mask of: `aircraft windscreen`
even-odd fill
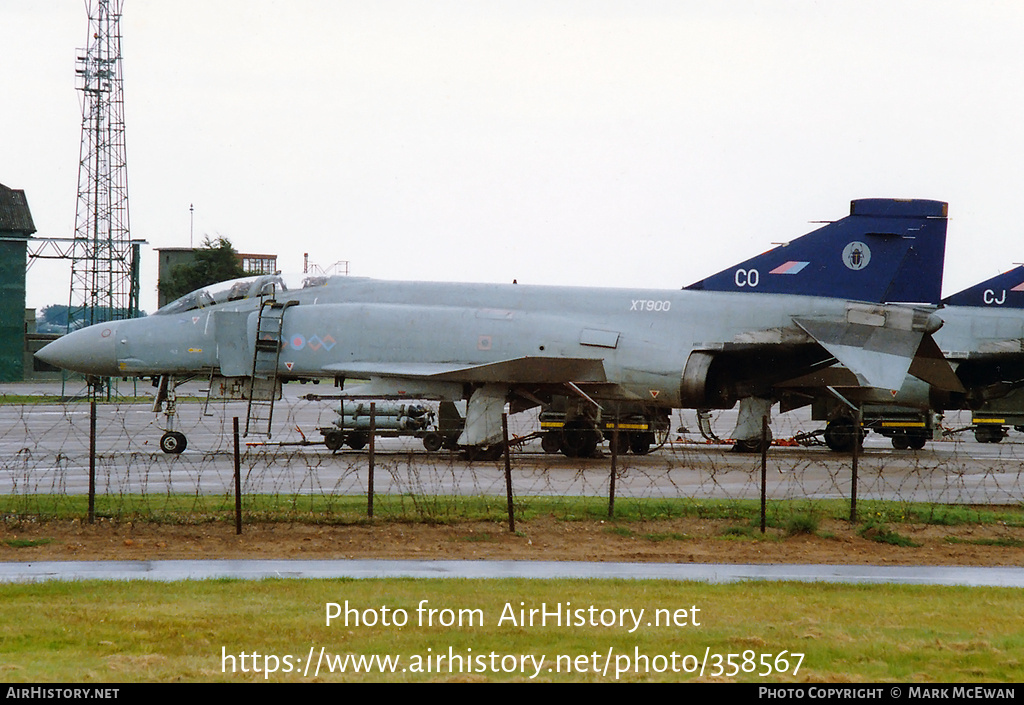
[[[156,311],[153,315],[167,315],[176,314],[242,299],[272,296],[284,291],[325,285],[331,277],[299,275],[284,277],[278,273],[271,275],[256,275],[212,284],[193,291],[179,298]]]
[[[247,298],[273,294],[278,291],[288,290],[283,280],[279,275],[261,275],[241,278],[212,284],[193,291],[160,308],[154,315],[167,315],[181,313],[218,304]]]

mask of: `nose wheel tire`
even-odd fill
[[[179,432],[167,432],[160,438],[160,447],[163,452],[170,454],[178,454],[184,451],[187,446],[187,440],[184,434]]]
[[[501,443],[492,445],[471,446],[464,448],[464,455],[465,459],[471,462],[478,461],[495,461],[501,458],[504,451],[504,447]]]

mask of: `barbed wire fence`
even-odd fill
[[[96,467],[97,509],[104,515],[192,523],[230,516],[233,499],[233,417],[244,415],[244,402],[219,402],[203,415],[203,404],[181,404],[178,429],[189,437],[189,449],[178,455],[159,450],[160,420],[145,403],[98,404]],[[329,403],[294,400],[283,406],[271,440],[244,438],[241,461],[243,506],[250,521],[272,511],[305,521],[352,522],[365,520],[368,458],[366,450],[330,452],[317,429],[330,425],[336,414]],[[1024,436],[1014,434],[1001,444],[980,444],[963,435],[931,443],[922,451],[899,451],[870,442],[859,460],[858,498],[939,506],[1019,505],[1024,497]],[[89,487],[90,416],[87,402],[0,405],[0,497],[5,515],[48,517],[78,508]],[[470,462],[452,452],[427,453],[416,438],[378,439],[375,457],[375,495],[389,500],[377,506],[375,516],[384,520],[443,521],[470,516],[484,507],[500,513],[505,501],[504,460]],[[760,495],[760,456],[729,453],[727,446],[706,444],[696,434],[673,434],[667,443],[648,455],[623,454],[616,457],[615,498],[617,508],[635,499],[633,511],[658,516],[661,500],[685,499],[713,514],[717,503],[757,500]],[[515,506],[527,510],[533,498],[544,498],[546,510],[568,518],[581,512],[579,498],[593,498],[596,513],[610,495],[610,456],[579,459],[544,453],[536,440],[514,448],[511,461]],[[772,447],[767,455],[767,499],[816,503],[851,497],[851,457],[821,448]],[[815,424],[808,419],[786,416],[773,423],[776,437],[791,437]],[[511,418],[513,436],[536,430],[536,417],[522,414]]]

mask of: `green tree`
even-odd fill
[[[76,329],[85,325],[84,320],[88,312],[81,307],[73,309],[66,305],[56,304],[42,307],[37,314],[37,332],[44,333],[63,333],[67,331],[69,322],[69,312],[71,313],[72,323],[71,328]],[[129,317],[129,312],[124,309],[115,309],[112,314],[109,309],[100,308],[95,311],[95,322],[103,322],[111,320],[121,320]],[[140,313],[145,316],[145,311]]]
[[[241,277],[247,276],[238,259],[237,253],[229,240],[219,236],[214,242],[206,235],[202,247],[195,251],[195,258],[193,262],[175,267],[167,278],[159,284],[160,293],[170,302],[192,291],[208,285]]]

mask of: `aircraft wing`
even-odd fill
[[[940,389],[957,392],[962,392],[966,391],[960,379],[947,360],[936,342],[931,336],[926,334],[923,339],[909,370],[910,374]]]
[[[477,365],[468,365],[459,363],[371,362],[353,362],[328,365],[324,368],[332,373],[352,378],[400,378],[436,382],[529,384],[603,383],[607,380],[602,360],[585,358],[562,358],[530,356]]]
[[[997,360],[1012,356],[1019,356],[1024,355],[1024,338],[1007,338],[1003,339],[979,339],[975,344],[973,349],[965,351],[951,351],[946,354],[952,359],[967,360]]]
[[[1017,388],[1024,387],[1024,339],[978,340],[973,350],[959,351],[946,351],[946,357],[957,363],[957,375],[967,389],[967,400],[972,409],[986,402],[1004,397]]]
[[[832,355],[855,376],[860,386],[897,390],[901,388],[907,375],[911,374],[939,388],[951,391],[965,391],[953,370],[940,351],[931,334],[937,327],[924,312],[890,307],[880,308],[850,306],[845,320],[795,318],[794,322]]]
[[[478,365],[453,363],[375,362],[355,362],[330,365],[324,369],[339,375],[371,381],[345,390],[344,396],[355,398],[421,398],[448,399],[461,398],[467,383],[480,385],[469,398],[464,429],[457,442],[463,445],[476,445],[492,443],[501,435],[500,419],[509,389],[519,387],[533,388],[556,385],[567,393],[575,393],[589,399],[581,387],[593,390],[608,386],[602,360],[585,358],[562,358],[527,356]],[[533,398],[528,391],[523,394],[528,399]]]

